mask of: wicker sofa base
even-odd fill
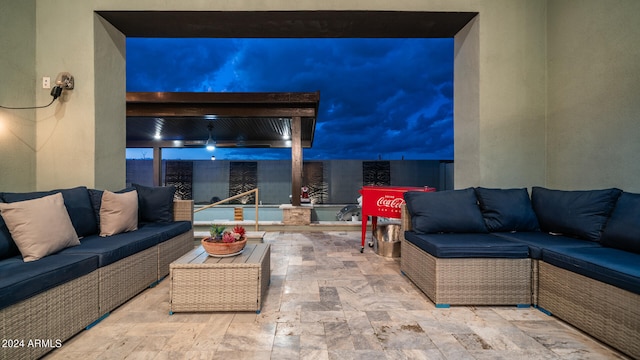
[[[98,269],[100,276],[99,284],[100,314],[105,314],[119,306],[137,294],[157,281],[157,268],[158,264],[157,253],[157,246],[155,246],[120,260],[112,264]]]
[[[0,360],[33,359],[38,358],[57,347],[90,324],[99,317],[98,296],[99,273],[97,270],[1,310],[0,311],[0,333],[8,337],[4,339],[11,341],[23,341],[23,343],[10,344],[14,347],[0,349]],[[43,342],[30,344],[29,342],[41,341]]]
[[[100,314],[105,314],[119,306],[137,294],[165,277],[169,272],[169,264],[184,254],[193,249],[194,245],[192,229],[158,245],[130,256],[108,266],[98,269],[100,276]]]
[[[462,258],[437,258],[422,250],[413,244],[403,239],[401,247],[401,270],[412,281],[439,307],[446,307],[450,305],[524,305],[529,306],[531,302],[531,259]]]
[[[162,243],[157,246],[158,252],[158,281],[169,275],[169,264],[174,261],[194,248],[194,237],[193,228],[191,230]]]
[[[538,303],[539,307],[545,310],[596,338],[618,349],[635,358],[640,359],[640,295],[619,288],[540,261],[539,266],[539,284]]]

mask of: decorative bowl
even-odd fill
[[[216,256],[217,255],[226,255],[238,253],[240,251],[245,247],[247,241],[246,237],[234,242],[229,243],[225,243],[220,241],[209,241],[212,239],[209,237],[201,239],[201,243],[206,252],[210,255]]]

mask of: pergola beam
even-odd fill
[[[256,117],[289,117],[293,116],[308,117],[315,117],[316,113],[316,109],[310,108],[269,107],[263,107],[251,105],[246,107],[203,104],[179,104],[179,107],[174,104],[139,104],[133,103],[127,105],[126,116],[131,117],[202,117],[203,114],[208,116],[233,117],[243,117],[247,118]]]

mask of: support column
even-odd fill
[[[301,133],[301,117],[299,116],[292,117],[291,132],[292,172],[292,188],[291,192],[292,198],[292,206],[300,206],[300,198],[303,164],[302,156]]]
[[[157,146],[153,148],[153,186],[162,186],[162,148]]]

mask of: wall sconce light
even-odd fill
[[[70,73],[66,72],[62,72],[60,73],[59,73],[56,79],[56,85],[60,86],[65,90],[73,90],[74,88],[74,78]]]
[[[61,95],[63,90],[74,90],[74,77],[70,73],[66,72],[62,72],[57,75],[56,81],[56,86],[53,87],[50,94],[55,100]]]

